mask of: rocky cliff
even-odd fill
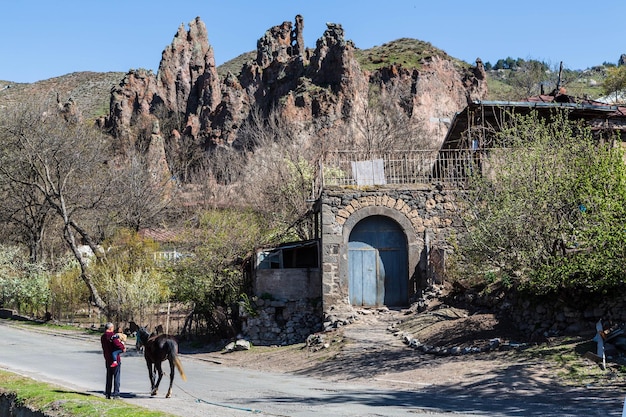
[[[304,19],[296,15],[295,23],[285,22],[268,30],[257,42],[256,58],[243,66],[239,74],[228,73],[222,80],[218,75],[212,49],[208,42],[207,29],[199,17],[190,23],[187,30],[180,26],[171,44],[164,50],[157,74],[143,70],[131,70],[112,92],[110,110],[106,123],[122,147],[132,146],[139,138],[154,135],[154,120],[159,119],[164,139],[170,153],[182,147],[180,141],[191,142],[204,151],[217,146],[237,146],[240,128],[255,110],[266,114],[272,109],[291,120],[308,125],[306,134],[313,138],[322,131],[327,133],[340,129],[348,136],[372,101],[372,93],[395,90],[394,96],[387,95],[385,99],[397,101],[397,108],[425,128],[431,147],[440,144],[447,130],[442,124],[465,106],[468,100],[483,99],[487,93],[486,75],[479,59],[472,68],[462,66],[442,54],[422,59],[418,68],[392,64],[370,71],[363,70],[355,57],[355,45],[347,39],[340,24],[329,24],[313,49],[305,48],[303,39]]]

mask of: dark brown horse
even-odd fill
[[[178,344],[174,337],[166,334],[149,334],[146,329],[142,327],[137,330],[137,346],[144,348],[144,355],[148,368],[151,385],[151,396],[156,395],[161,380],[163,375],[162,366],[162,362],[167,359],[170,365],[170,383],[166,398],[170,398],[171,396],[174,377],[174,366],[178,369],[182,379],[187,380],[179,358],[178,357]]]

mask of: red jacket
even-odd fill
[[[125,351],[125,347],[123,343],[119,339],[114,331],[106,331],[101,337],[101,341],[103,354],[108,367],[113,362],[112,353],[116,350],[120,350]]]

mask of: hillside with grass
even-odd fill
[[[108,115],[111,89],[123,79],[125,73],[119,72],[77,72],[32,83],[16,83],[9,81],[0,81],[0,108],[14,106],[34,100],[54,103],[58,99],[61,104],[66,103],[71,97],[86,120],[93,120],[102,116]]]
[[[369,71],[373,71],[391,65],[398,65],[407,68],[411,68],[420,69],[423,63],[436,57],[446,60],[450,60],[462,68],[470,68],[470,64],[450,56],[444,51],[435,47],[428,42],[409,38],[403,38],[367,49],[356,49],[355,55],[362,69]]]
[[[541,74],[529,75],[525,68],[493,69],[487,69],[489,93],[488,100],[512,101],[529,96],[540,94],[542,83],[544,88],[544,93],[549,94],[556,86],[559,76],[559,67],[551,67],[546,64],[542,63],[545,68]],[[575,70],[564,68],[561,73],[560,85],[564,88],[568,95],[595,100],[604,96],[604,82],[608,73],[606,65],[600,65],[582,70]]]

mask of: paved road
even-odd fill
[[[418,387],[410,390],[384,390],[373,386],[332,383],[318,379],[245,370],[194,359],[193,355],[181,355],[188,380],[184,382],[176,375],[173,398],[163,398],[167,388],[162,385],[158,397],[150,397],[147,372],[143,358],[135,355],[129,355],[123,359],[122,387],[123,401],[183,416],[205,416],[240,417],[253,415],[263,417],[279,416],[302,417],[314,416],[339,417],[409,416],[413,417],[488,416],[504,417],[521,416],[529,417],[540,416],[622,416],[623,395],[614,393],[575,392],[547,394],[541,397],[521,398],[513,394],[477,397],[469,393],[438,392]],[[99,341],[96,337],[71,337],[42,333],[15,327],[5,320],[0,320],[0,332],[4,340],[0,347],[0,367],[40,380],[54,383],[73,390],[102,396],[105,372]]]

